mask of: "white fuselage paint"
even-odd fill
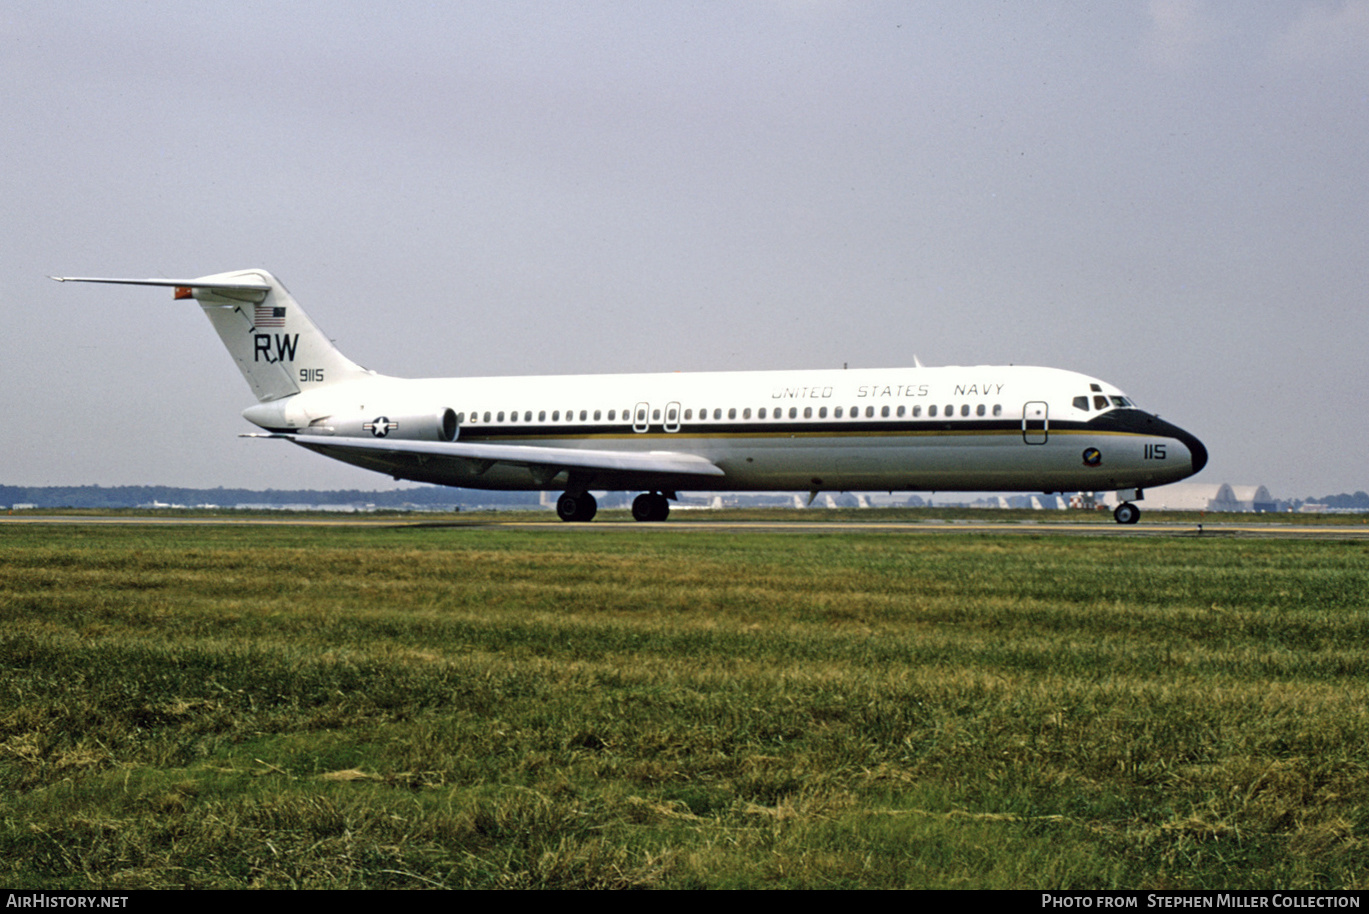
[[[250,408],[244,415],[266,428],[306,430],[312,425],[321,445],[335,435],[355,436],[358,423],[381,417],[429,415],[450,407],[460,418],[459,441],[643,452],[662,451],[698,455],[724,470],[725,478],[659,479],[657,488],[747,491],[778,490],[1095,490],[1139,488],[1180,480],[1197,471],[1189,447],[1169,433],[1089,428],[1123,393],[1110,384],[1073,372],[1025,365],[932,368],[508,377],[409,380],[372,376]],[[551,490],[566,488],[567,472],[552,475],[516,465],[468,466],[458,463],[397,474],[403,477],[475,488]],[[369,455],[328,455],[389,473]],[[1109,400],[1105,411],[1091,408],[1096,395]],[[1094,466],[1084,460],[1089,447],[1100,452]],[[1089,401],[1089,410],[1073,405],[1079,396]],[[612,487],[609,473],[597,487]]]
[[[1113,385],[1076,373],[1052,368],[1002,366],[404,380],[375,374],[345,357],[269,271],[250,269],[190,279],[56,278],[69,281],[174,287],[176,300],[197,300],[259,401],[243,415],[270,434],[351,464],[406,479],[473,488],[564,490],[557,512],[565,519],[590,519],[595,511],[588,489],[645,490],[632,511],[638,519],[665,518],[665,498],[678,491],[845,490],[917,490],[1118,491],[1127,498],[1140,498],[1142,488],[1184,479],[1202,469],[1208,454],[1196,437],[1137,408]],[[1116,515],[1120,523],[1134,523],[1139,512],[1124,503]]]

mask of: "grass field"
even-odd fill
[[[670,530],[395,526],[386,528],[0,526],[0,884],[13,888],[294,887],[309,888],[606,887],[1343,888],[1369,885],[1369,543],[1221,538]]]

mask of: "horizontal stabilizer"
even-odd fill
[[[266,284],[237,281],[215,281],[204,278],[194,279],[144,279],[88,277],[62,277],[54,276],[50,279],[60,282],[83,282],[168,287],[237,290],[260,292],[264,293],[270,290],[271,286]]]

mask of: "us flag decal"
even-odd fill
[[[284,327],[286,307],[255,306],[254,323],[256,327]]]

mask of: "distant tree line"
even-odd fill
[[[408,506],[431,508],[485,505],[514,506],[536,506],[539,501],[539,492],[490,492],[431,486],[385,491],[339,490],[258,490],[222,487],[203,489],[162,486],[59,486],[29,487],[0,485],[0,506],[29,504],[44,508],[125,508],[158,503],[190,507],[209,505],[227,508],[245,504],[273,506],[300,505],[372,505],[378,508],[400,508]]]
[[[1306,502],[1325,505],[1332,508],[1369,510],[1369,494],[1364,491],[1356,491],[1353,495],[1349,494],[1329,495],[1317,498],[1310,498],[1305,500]]]

